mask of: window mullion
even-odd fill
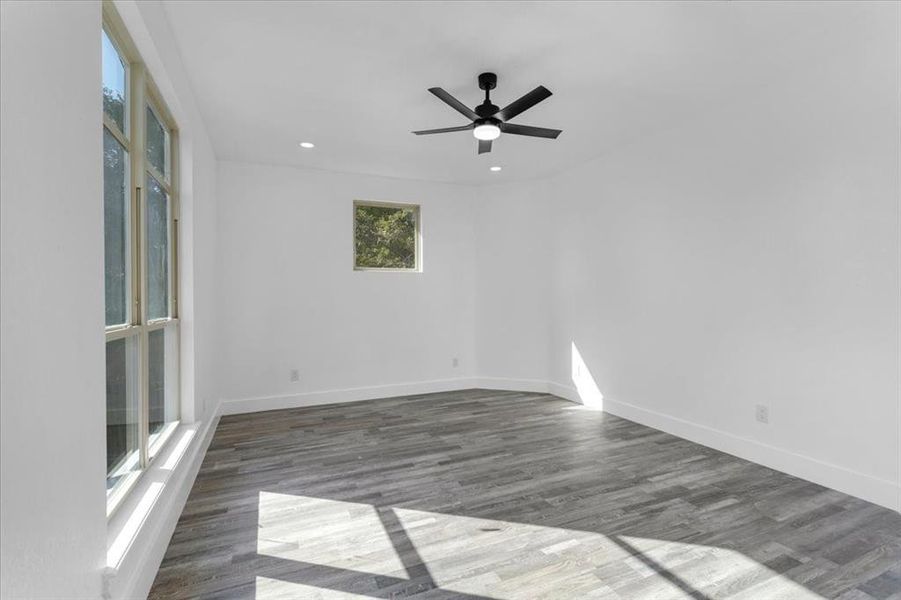
[[[105,111],[103,114],[103,125],[119,142],[124,147],[130,149],[130,143],[128,137],[121,131],[117,125],[109,116]]]
[[[130,115],[132,150],[132,178],[134,190],[134,216],[133,223],[135,243],[133,247],[135,283],[135,324],[139,332],[139,431],[141,467],[145,469],[149,461],[149,444],[148,440],[149,422],[149,370],[147,328],[147,304],[146,299],[147,289],[145,269],[146,259],[146,241],[144,233],[144,222],[146,198],[145,189],[145,123],[144,114],[146,73],[142,64],[136,63],[131,66],[131,94]]]
[[[173,319],[179,316],[179,282],[180,270],[179,255],[180,197],[177,183],[179,174],[178,163],[179,154],[178,135],[170,129],[169,134],[168,156],[169,162],[170,225],[171,229],[170,260],[170,315]]]
[[[108,328],[105,332],[105,338],[107,342],[127,337],[134,335],[137,328],[131,325],[125,325],[127,326],[112,328]]]
[[[176,319],[178,316],[178,270],[179,266],[178,257],[178,230],[179,222],[174,213],[174,206],[170,203],[170,229],[171,233],[170,252],[170,262],[171,268],[169,269],[170,283],[170,292],[169,296],[170,302],[170,319]]]
[[[172,194],[170,183],[166,181],[165,177],[148,161],[145,161],[145,166],[146,170],[159,184],[162,189],[168,194]]]

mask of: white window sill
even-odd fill
[[[180,425],[171,433],[171,437],[117,508],[108,521],[107,534],[107,559],[104,574],[104,598],[116,598],[130,595],[150,575],[150,583],[158,565],[152,557],[155,552],[161,558],[169,539],[169,535],[177,520],[218,420],[218,414],[214,414],[207,421]],[[148,565],[154,572],[147,574]]]
[[[107,517],[110,521],[119,507],[131,494],[133,487],[139,483],[145,473],[137,469],[140,454],[134,450],[112,475],[124,478],[113,489],[108,491],[107,498]],[[162,430],[149,436],[149,456],[151,461],[155,460],[160,451],[166,449],[166,444],[180,426],[180,422],[176,421],[165,424]],[[151,462],[149,470],[155,465]]]

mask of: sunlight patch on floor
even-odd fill
[[[626,561],[629,566],[646,577],[655,577],[668,580],[673,587],[685,592],[689,590],[702,590],[712,598],[726,597],[732,599],[775,598],[789,598],[801,600],[821,600],[821,596],[810,591],[788,578],[777,574],[760,562],[773,559],[783,554],[788,549],[776,543],[765,545],[760,551],[759,560],[755,560],[737,551],[718,547],[629,536],[615,536],[616,543],[630,550],[632,556]],[[647,587],[644,580],[619,589],[620,593],[626,590],[639,592]]]
[[[258,553],[300,562],[410,580],[409,572],[424,566],[435,587],[448,591],[507,600],[542,597],[583,598],[619,596],[633,598],[679,598],[696,596],[754,598],[764,594],[769,598],[817,599],[821,597],[761,564],[787,551],[776,543],[763,549],[757,561],[737,551],[716,547],[639,537],[615,535],[394,507],[375,509],[372,505],[265,492],[260,492]],[[311,596],[291,582],[280,586],[258,577],[258,598],[276,598],[281,591],[294,589],[294,597],[333,599],[358,596],[312,588]]]
[[[261,555],[401,578],[409,577],[373,506],[369,505],[261,491],[259,495],[259,527],[256,552]]]
[[[255,600],[372,600],[372,595],[363,595],[317,587],[298,583],[283,581],[266,577],[257,576],[255,580]]]

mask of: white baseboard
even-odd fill
[[[154,462],[146,475],[147,479],[161,482],[163,487],[134,537],[130,540],[128,549],[117,568],[107,567],[104,576],[104,598],[115,600],[147,597],[210,442],[219,420],[220,410],[218,405],[203,424],[183,426],[177,429],[167,448]],[[195,426],[193,435],[182,457],[172,456],[178,463],[171,466],[166,461],[177,449],[179,435],[192,430]],[[141,496],[141,490],[137,487],[131,492],[136,496]],[[124,506],[119,510],[128,510],[129,506]],[[171,467],[169,473],[165,473],[167,467]]]
[[[229,399],[221,401],[221,414],[226,415],[338,403],[402,396],[468,389],[476,387],[477,380],[473,378],[454,378],[456,379],[435,380],[342,389],[316,391],[297,394],[237,399]]]
[[[472,387],[493,390],[502,390],[517,391],[539,393],[550,393],[548,382],[544,380],[528,379],[521,379],[490,377],[480,377],[475,379]]]
[[[516,391],[551,394],[570,401],[581,404],[581,400],[575,387],[563,385],[558,383],[545,380],[489,377],[479,377],[474,380],[474,387],[482,389]]]
[[[626,403],[604,398],[604,411],[617,416],[642,424],[744,459],[839,491],[897,511],[901,511],[901,486],[894,482],[878,478],[734,434]]]
[[[221,414],[226,415],[341,403],[392,397],[461,390],[474,388],[541,393],[551,393],[578,402],[578,397],[573,388],[570,393],[563,387],[544,380],[489,377],[474,377],[427,381],[308,392],[297,394],[257,397],[238,399],[229,399],[221,401]]]
[[[575,387],[564,385],[554,382],[548,382],[548,387],[549,393],[570,401],[580,404],[583,404]]]

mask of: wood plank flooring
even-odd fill
[[[843,600],[901,599],[901,514],[607,414],[590,411],[551,395],[473,390],[222,417],[150,593],[150,598],[361,599],[367,598],[490,599],[581,598],[629,599],[767,599],[839,598]]]

